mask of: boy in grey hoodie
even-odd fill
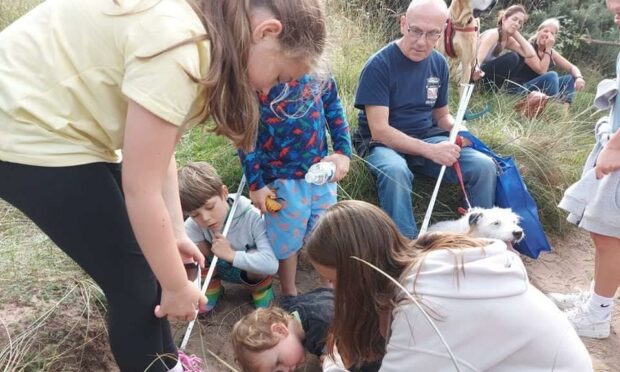
[[[216,271],[207,291],[207,311],[212,310],[223,291],[222,281],[246,285],[251,291],[255,307],[268,307],[273,300],[272,277],[278,270],[278,263],[266,234],[265,224],[258,209],[252,206],[250,200],[241,195],[229,230],[228,237],[224,237],[221,233],[234,199],[234,194],[229,195],[228,190],[214,168],[206,162],[193,162],[180,169],[178,173],[182,212],[190,216],[185,222],[185,230],[190,239],[198,246],[209,262],[213,254],[219,258],[216,265]]]

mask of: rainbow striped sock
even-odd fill
[[[206,313],[207,312],[211,311],[215,306],[219,298],[223,292],[223,287],[221,283],[221,279],[217,278],[213,278],[209,284],[207,289],[206,294],[208,300]]]
[[[272,276],[268,276],[255,285],[251,286],[252,290],[251,293],[253,300],[253,302],[256,308],[264,308],[270,306],[275,296],[272,287]]]

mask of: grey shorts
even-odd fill
[[[620,238],[620,171],[616,171],[597,181],[593,168],[584,173],[581,179],[566,190],[564,196],[559,205],[559,207],[569,212],[568,221],[588,231],[602,235],[618,238]]]

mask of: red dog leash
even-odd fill
[[[459,214],[464,215],[472,208],[471,204],[469,200],[468,195],[465,188],[461,169],[460,164],[458,160],[452,165],[455,171],[461,188],[463,192],[465,201],[467,205],[467,210],[461,207],[458,208]],[[455,144],[463,148],[463,139],[460,135],[456,137]]]

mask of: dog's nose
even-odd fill
[[[521,238],[523,235],[523,231],[513,231],[513,233],[512,233],[515,239],[521,239]]]

